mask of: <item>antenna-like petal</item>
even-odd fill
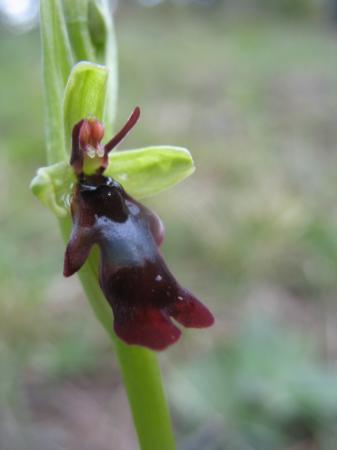
[[[105,150],[105,154],[109,153],[112,149],[116,147],[125,137],[133,127],[134,127],[138,120],[140,116],[140,108],[137,106],[133,111],[126,123],[120,131],[106,144],[104,148]]]

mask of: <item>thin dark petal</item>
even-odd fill
[[[63,272],[64,276],[68,277],[72,275],[80,269],[85,262],[89,255],[91,247],[93,245],[91,233],[85,229],[76,227],[73,232],[70,240],[67,246],[65,254],[64,263],[64,268]]]
[[[108,153],[120,143],[126,136],[133,127],[134,127],[138,120],[140,116],[140,108],[137,106],[134,110],[124,126],[123,127],[105,146],[105,150],[106,154]]]

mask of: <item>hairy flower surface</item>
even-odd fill
[[[138,119],[140,110],[136,108],[125,126],[108,144],[102,146],[103,128],[100,122],[83,120],[74,126],[71,163],[78,178],[73,194],[71,208],[73,223],[72,234],[65,253],[64,275],[69,276],[79,270],[86,260],[93,245],[98,244],[101,256],[99,275],[99,284],[114,312],[114,328],[117,335],[126,343],[145,346],[154,350],[161,350],[177,341],[181,333],[178,327],[173,323],[172,318],[186,327],[202,328],[210,326],[214,320],[210,311],[190,293],[179,285],[165,264],[159,249],[164,237],[164,227],[159,217],[154,213],[128,195],[120,184],[111,178],[103,175],[106,165],[108,152],[120,142]]]

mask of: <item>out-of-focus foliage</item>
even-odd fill
[[[195,436],[195,448],[220,449],[238,449],[255,448],[261,450],[267,450],[271,448],[289,448],[295,442],[310,442],[322,449],[333,449],[329,444],[337,439],[336,421],[337,417],[337,371],[322,369],[312,353],[312,345],[292,333],[285,334],[283,330],[271,323],[266,323],[262,320],[247,324],[240,334],[182,370],[177,371],[171,386],[171,394],[175,401],[178,415],[185,418],[185,424],[193,430],[196,424],[201,423],[205,426]],[[211,428],[214,436],[208,435]]]
[[[246,14],[228,17],[222,8],[180,8],[166,2],[156,8],[141,8],[130,2],[117,10],[116,20],[120,65],[120,94],[117,127],[137,103],[143,108],[142,119],[123,148],[145,147],[162,141],[190,148],[198,170],[190,179],[148,202],[165,221],[167,233],[163,251],[180,279],[214,310],[217,321],[212,330],[192,334],[161,357],[171,389],[175,424],[185,449],[222,450],[312,450],[336,450],[336,375],[333,368],[337,357],[336,306],[337,276],[336,190],[337,40],[331,24],[311,18],[291,20],[275,15]],[[1,80],[0,125],[0,286],[0,450],[51,450],[63,448],[108,450],[112,441],[117,449],[134,450],[129,418],[107,340],[93,318],[76,280],[62,280],[63,248],[53,216],[32,197],[27,185],[38,167],[45,165],[43,142],[43,115],[38,34],[13,35],[5,28],[0,33]]]

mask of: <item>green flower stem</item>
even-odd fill
[[[123,343],[115,336],[112,326],[112,312],[98,285],[98,254],[96,249],[91,255],[79,274],[84,289],[94,312],[97,318],[105,329],[114,343],[140,444],[141,450],[175,450],[175,445],[168,408],[161,379],[159,367],[155,353],[146,349],[134,346],[128,346]],[[83,0],[64,0],[63,5],[67,4],[68,9],[68,16],[72,19],[66,23],[60,0],[44,0],[40,2],[41,8],[41,33],[43,53],[43,65],[46,107],[47,155],[48,164],[53,164],[65,160],[68,154],[65,135],[65,128],[69,132],[70,123],[64,122],[63,103],[63,96],[67,78],[70,73],[73,59],[77,61],[80,54],[84,59],[91,60],[91,48],[88,43],[89,32],[85,30],[86,22],[79,21],[71,14],[84,12],[79,10],[79,5],[87,3]],[[71,221],[69,217],[58,220],[64,240],[67,241],[71,232]],[[84,118],[97,107],[92,101],[91,110],[75,111],[71,110],[71,114],[79,114]],[[114,105],[109,104],[108,109],[114,114]],[[87,102],[81,102],[79,107],[87,108]],[[114,95],[108,93],[109,102]],[[110,46],[114,38],[110,36]],[[96,118],[101,118],[99,113]]]
[[[114,344],[116,350],[124,384],[132,412],[133,418],[141,450],[174,450],[176,447],[171,425],[171,420],[162,383],[160,369],[155,352],[143,348],[124,344],[115,334],[112,327],[112,315],[111,310],[97,283],[99,261],[97,249],[91,255],[79,274],[81,282],[95,315],[109,335]],[[68,219],[60,221],[61,229],[66,242],[68,239],[71,227]]]
[[[174,437],[172,431],[170,415],[164,395],[159,364],[155,353],[144,348],[134,346],[128,348],[119,338],[116,344],[116,348],[123,376],[124,383],[127,387],[127,394],[133,413],[134,420],[140,443],[141,449],[153,450],[157,449],[164,450],[172,450],[176,448]]]

